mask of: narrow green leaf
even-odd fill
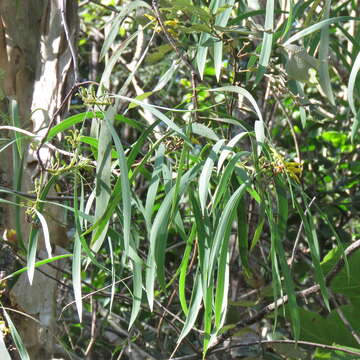
[[[153,307],[155,274],[157,274],[157,278],[162,288],[165,288],[165,265],[164,263],[167,238],[168,225],[173,198],[175,190],[175,186],[174,185],[164,198],[152,225],[150,236],[150,248],[147,260],[146,279],[146,289],[148,301],[151,310]],[[179,189],[179,197],[183,192],[188,183],[195,177],[199,170],[201,164],[198,164],[189,170],[182,176]]]
[[[50,238],[49,231],[45,217],[38,211],[35,209],[34,209],[41,224],[43,232],[44,237],[45,247],[47,251],[49,259],[50,258],[52,257],[51,251],[52,253]]]
[[[9,327],[12,338],[19,353],[21,360],[30,360],[30,359],[29,355],[17,330],[10,317],[4,308],[2,306],[2,310]]]
[[[204,322],[203,328],[204,332],[203,347],[203,358],[205,358],[205,355],[210,345],[211,337],[212,321],[213,305],[213,301],[214,283],[213,276],[212,276],[208,279],[208,283],[206,286],[203,290],[206,293],[203,295],[204,301],[204,315],[203,324]]]
[[[255,110],[259,120],[263,123],[263,118],[260,109],[257,104],[256,101],[252,95],[245,89],[238,86],[228,85],[230,86],[226,86],[213,89],[209,89],[206,91],[217,91],[222,92],[220,91],[229,92],[234,92],[239,94],[243,96],[251,103]]]
[[[113,116],[115,112],[114,107],[109,107],[103,117],[110,119],[105,122],[100,122],[100,129],[98,147],[98,155],[96,171],[96,197],[94,221],[102,219],[103,223],[101,227],[92,233],[91,248],[95,253],[98,252],[105,239],[109,219],[103,219],[103,216],[106,210],[112,194],[111,193],[111,132],[107,124],[109,121],[113,121]]]
[[[33,279],[34,275],[36,258],[37,246],[39,230],[37,226],[37,218],[33,218],[34,223],[31,228],[29,236],[27,252],[27,262],[29,283],[32,284]],[[40,193],[39,200],[43,200],[47,197],[48,193],[57,179],[57,176],[52,176],[48,181]],[[42,201],[38,202],[37,211],[40,212],[43,210],[44,204]]]
[[[244,268],[245,274],[250,274],[250,270],[248,258],[249,259],[248,253],[249,255],[248,246],[249,242],[248,235],[248,211],[246,202],[243,196],[239,201],[239,205],[237,209],[237,225],[238,245],[240,258],[242,267]]]
[[[128,329],[130,329],[134,323],[139,313],[141,308],[142,294],[142,289],[143,285],[142,278],[142,267],[141,263],[133,261],[132,260],[133,266],[133,301],[131,314],[129,322],[129,326]]]
[[[355,117],[357,116],[357,111],[355,107],[354,98],[354,92],[355,84],[358,73],[360,69],[360,50],[357,55],[350,74],[349,79],[347,90],[347,93],[349,105]]]
[[[189,310],[185,323],[177,341],[178,345],[181,342],[194,326],[196,320],[201,307],[202,295],[201,278],[198,272],[197,273],[195,279],[195,283],[193,289],[190,304]]]
[[[74,256],[71,254],[63,254],[65,255],[60,255],[49,258],[35,262],[35,268],[41,267],[41,266],[55,261],[60,260]],[[3,278],[2,281],[4,281],[11,278],[19,275],[22,273],[27,271],[28,269],[28,267],[23,267],[23,268],[18,270]]]
[[[273,38],[274,24],[274,0],[268,0],[266,3],[265,27],[260,56],[259,63],[259,67],[256,75],[255,86],[259,83],[266,71],[269,61],[271,53],[272,47]]]
[[[21,128],[21,121],[20,121],[18,105],[17,101],[13,98],[12,98],[9,105],[10,109],[10,115],[13,127]],[[22,136],[17,132],[15,132],[15,136],[18,153],[19,158],[21,159],[23,155],[23,151]]]
[[[197,66],[200,76],[201,79],[203,79],[204,71],[207,57],[208,47],[202,45],[210,38],[210,35],[206,33],[202,33],[200,37],[200,39],[197,50],[196,58],[196,62]]]
[[[32,228],[29,235],[27,254],[27,259],[28,277],[30,285],[31,285],[33,280],[35,269],[36,254],[37,250],[38,234],[38,230],[33,227]]]
[[[335,23],[348,20],[353,20],[357,19],[349,16],[339,16],[341,17],[336,17],[324,20],[321,21],[315,24],[310,26],[306,29],[302,30],[288,39],[283,45],[285,46],[290,44],[296,41],[301,39],[306,36],[312,34],[312,33],[321,29],[324,27],[329,25]]]
[[[224,193],[228,190],[228,186],[231,176],[233,173],[237,163],[242,155],[248,153],[246,152],[241,152],[234,155],[229,162],[220,177],[220,181],[216,189],[214,196],[213,204],[212,208],[212,212],[214,212],[216,208],[219,204],[222,198]],[[220,158],[219,161],[220,163]]]
[[[219,223],[216,230],[211,248],[208,269],[208,279],[211,279],[215,267],[215,263],[218,257],[220,247],[223,243],[228,241],[229,239],[225,237],[231,227],[235,214],[236,209],[241,198],[248,185],[248,183],[244,184],[241,184],[237,190],[233,193],[226,205],[220,217]]]
[[[191,129],[192,133],[196,134],[200,136],[205,137],[209,139],[214,141],[218,141],[220,139],[219,138],[214,131],[210,128],[204,125],[204,124],[193,122],[191,125]]]
[[[93,112],[84,112],[79,114],[73,115],[65,119],[58,124],[51,128],[46,138],[46,141],[48,141],[55,137],[58,133],[64,132],[66,130],[79,123],[83,122],[87,119],[95,117],[95,113]]]
[[[156,86],[154,87],[153,92],[156,92],[161,90],[167,85],[169,81],[173,79],[174,75],[176,72],[179,66],[179,62],[175,60],[174,60],[171,65],[169,69],[161,76]]]
[[[320,62],[319,69],[319,81],[322,89],[329,100],[331,104],[335,106],[335,101],[332,89],[329,71],[328,55],[329,53],[329,26],[324,26],[321,30],[320,44],[319,51],[319,58]],[[325,5],[323,18],[325,19],[329,18],[330,10],[331,0],[326,0]]]
[[[360,109],[355,117],[351,130],[351,142],[354,143],[354,141],[355,137],[358,132],[360,125]]]
[[[144,1],[140,0],[135,0],[122,7],[121,11],[116,17],[113,21],[110,29],[109,33],[105,39],[100,55],[100,61],[104,57],[114,43],[115,39],[119,32],[119,29],[124,19],[133,11],[141,7],[147,8],[151,11],[151,6]]]
[[[122,54],[127,48],[130,43],[135,39],[138,37],[139,33],[145,29],[150,23],[149,23],[142,28],[131,35],[125,40],[115,49],[105,67],[104,71],[103,71],[100,83],[104,84],[108,83],[109,80],[113,69]]]
[[[111,113],[107,112],[105,118],[106,123],[113,139],[119,158],[118,157],[119,165],[121,172],[120,176],[121,182],[121,188],[123,207],[123,219],[124,247],[125,253],[127,256],[129,249],[130,239],[131,217],[131,192],[128,175],[128,168],[124,150],[119,137],[116,132],[112,124],[113,114],[116,110],[115,107]]]
[[[218,26],[222,27],[226,27],[232,10],[232,5],[234,4],[235,0],[220,0],[218,6],[228,5],[230,7],[223,11],[215,17],[215,25]],[[214,56],[214,60],[215,74],[218,82],[220,80],[220,76],[222,65],[223,42],[221,41],[216,41],[213,46]]]
[[[154,93],[151,91],[149,92],[145,92],[135,97],[136,100],[144,100],[151,96]],[[138,104],[131,102],[128,106],[128,110],[135,108],[139,105]]]
[[[72,273],[72,277],[74,293],[76,307],[79,318],[80,324],[82,321],[82,298],[81,275],[81,239],[80,241],[81,227],[80,222],[78,214],[78,206],[77,183],[77,179],[79,175],[75,174],[74,185],[74,209],[75,229],[74,246],[73,250]]]
[[[193,247],[193,242],[196,235],[196,226],[197,225],[193,224],[190,235],[189,235],[183,257],[180,265],[179,288],[179,298],[182,310],[186,316],[187,314],[188,316],[188,308],[186,300],[186,279],[190,257],[191,251]]]
[[[162,165],[164,161],[165,149],[165,145],[161,144],[158,149],[155,156],[155,160],[154,169],[152,172],[152,178],[148,189],[145,206],[145,211],[144,215],[147,226],[148,231],[150,232],[152,215],[155,209],[153,209],[158,188],[160,182],[160,178],[162,170]]]
[[[108,242],[110,258],[111,268],[111,291],[110,298],[109,311],[111,315],[113,304],[115,293],[115,285],[116,281],[115,270],[114,257],[114,253],[113,248],[111,235],[107,237]]]
[[[282,35],[281,36],[282,38],[286,38],[288,33],[290,30],[294,21],[294,0],[290,0],[290,4],[289,6],[290,10],[287,21],[286,26]]]
[[[291,276],[289,267],[287,263],[285,251],[282,244],[286,231],[286,225],[288,217],[288,201],[285,188],[279,178],[276,180],[277,206],[278,210],[277,219],[274,218],[271,202],[266,209],[269,219],[272,247],[276,254],[273,254],[272,261],[277,257],[279,260],[284,280],[285,289],[288,297],[290,315],[292,322],[292,326],[295,340],[299,339],[300,331],[300,317],[296,299],[295,288]],[[274,274],[276,282],[279,282],[278,274]],[[278,271],[277,264],[276,267],[275,271]]]
[[[196,226],[198,243],[199,259],[200,270],[202,282],[203,290],[203,294],[206,294],[207,284],[207,274],[209,255],[210,252],[209,241],[210,232],[209,219],[205,214],[204,218],[202,214],[201,215],[200,203],[197,197],[196,198],[197,193],[192,188],[189,192],[190,199],[192,204]]]
[[[217,155],[225,141],[225,139],[221,139],[215,144],[211,150],[207,159],[206,160],[200,176],[199,183],[199,197],[201,206],[201,210],[203,214],[205,213],[206,203],[209,191],[211,174],[213,170]]]
[[[256,227],[251,244],[250,250],[251,250],[255,247],[259,240],[262,233],[263,227],[265,222],[265,218],[263,213],[262,212],[261,217]]]
[[[224,240],[222,244],[219,256],[218,264],[217,277],[215,299],[214,316],[215,314],[215,332],[218,332],[221,328],[225,319],[226,312],[228,300],[229,280],[229,249],[228,242],[230,237],[231,227],[229,227],[224,235]]]
[[[127,164],[129,169],[131,168],[135,161],[142,148],[143,144],[148,140],[155,127],[160,123],[160,120],[157,120],[150,126],[142,132],[142,133],[134,144],[128,156]],[[148,153],[149,154],[151,155],[152,151],[156,151],[156,146],[153,146]],[[158,141],[157,146],[160,146],[162,139]]]

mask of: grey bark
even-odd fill
[[[72,59],[63,27],[60,10],[61,0],[0,0],[0,112],[5,115],[10,100],[16,100],[19,108],[21,127],[37,135],[37,142],[29,143],[24,155],[24,165],[21,190],[25,192],[33,190],[33,180],[38,172],[39,166],[36,154],[36,145],[45,134],[50,121],[68,90],[73,85],[72,66]],[[31,359],[48,360],[52,358],[56,343],[56,282],[35,272],[34,286],[30,286],[26,276],[20,277],[11,292],[13,306],[38,318],[40,324],[21,316],[16,317],[16,325],[23,338]],[[65,246],[66,240],[65,232],[61,225],[51,218],[60,219],[61,215],[57,209],[50,208],[46,210],[53,215],[47,218],[53,250],[61,249],[55,245]],[[12,151],[11,147],[0,153],[0,185],[14,188]],[[74,44],[78,31],[77,0],[66,0],[66,21]],[[2,235],[6,229],[14,229],[14,209],[0,204],[1,210],[0,230]],[[27,239],[30,226],[25,220],[24,213],[21,213],[22,238]],[[45,145],[41,151],[41,160],[46,163],[52,155]],[[14,133],[1,131],[0,137],[13,137]],[[44,242],[39,241],[39,252],[44,250]],[[5,125],[6,116],[1,116],[0,125]],[[55,277],[60,274],[52,273]]]

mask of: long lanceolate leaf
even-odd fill
[[[39,230],[37,225],[37,221],[36,213],[41,213],[44,206],[44,202],[40,201],[38,203],[36,211],[32,220],[34,223],[31,228],[29,236],[28,244],[27,257],[28,276],[30,284],[32,284],[35,269],[36,255],[38,238]],[[39,196],[39,200],[45,200],[51,188],[55,182],[57,178],[56,176],[51,177],[42,190]]]
[[[204,45],[210,38],[210,35],[207,33],[202,33],[199,40],[196,57],[196,62],[197,66],[201,79],[203,79],[203,76],[207,57],[208,49],[208,47]],[[216,12],[219,6],[219,1],[221,0],[211,0],[209,7],[211,9],[212,13]]]
[[[350,74],[349,79],[347,91],[348,95],[348,100],[350,108],[355,116],[356,116],[358,111],[356,110],[354,100],[354,92],[355,82],[359,72],[360,68],[360,51],[357,55]]]
[[[335,105],[335,102],[330,80],[329,69],[328,57],[329,49],[329,26],[324,26],[321,30],[319,54],[320,65],[319,66],[319,74],[320,84],[325,94],[329,100],[332,105]],[[331,0],[326,0],[325,3],[324,15],[324,19],[329,18]]]
[[[160,181],[160,177],[162,169],[162,165],[164,160],[165,148],[162,143],[159,147],[155,157],[155,164],[151,180],[147,194],[145,206],[145,219],[148,230],[150,232],[150,227],[152,216],[154,209],[153,209],[158,188]]]
[[[285,235],[288,212],[288,202],[285,188],[280,179],[276,179],[277,215],[275,216],[272,209],[273,205],[271,200],[269,197],[266,211],[269,222],[271,237],[271,255],[273,275],[273,284],[274,296],[282,295],[282,291],[278,261],[279,261],[284,279],[285,289],[288,297],[290,317],[292,321],[292,326],[295,340],[299,338],[300,330],[300,319],[297,305],[294,285],[291,276],[290,270],[286,260],[286,255],[282,243]]]
[[[111,132],[106,122],[101,122],[100,128],[98,148],[98,154],[96,174],[96,205],[94,218],[95,222],[101,218],[106,210],[111,194]],[[105,238],[108,225],[108,221],[102,226],[101,232],[95,230],[92,235],[91,248],[95,253],[99,250]],[[109,121],[113,121],[114,110],[111,106],[104,115]]]
[[[340,16],[342,17],[337,17],[323,20],[315,24],[310,26],[306,29],[302,30],[288,39],[283,45],[285,46],[290,44],[296,41],[301,39],[306,36],[312,34],[312,33],[321,29],[324,27],[328,26],[331,24],[348,20],[354,20],[355,18],[348,16]]]
[[[204,215],[205,210],[207,197],[209,192],[210,180],[211,174],[213,170],[215,161],[218,153],[222,146],[225,141],[224,139],[220,139],[214,146],[211,150],[209,155],[205,163],[202,171],[200,176],[199,185],[199,197],[201,206],[201,210]]]
[[[189,333],[195,323],[196,319],[201,308],[202,295],[201,277],[199,273],[196,274],[194,289],[193,287],[189,310],[184,326],[180,335],[177,341],[179,343],[183,340],[185,336]]]
[[[21,360],[30,360],[29,354],[28,353],[19,334],[12,321],[10,317],[4,308],[2,308],[4,315],[9,327],[11,335],[13,339],[20,356]]]
[[[351,132],[351,141],[353,142],[360,125],[360,108],[356,110],[355,105],[354,98],[354,94],[355,82],[359,72],[360,68],[360,53],[359,51],[356,58],[350,74],[347,90],[349,106],[355,117]]]
[[[138,262],[132,260],[133,266],[133,301],[132,310],[129,323],[128,329],[130,329],[135,321],[139,313],[141,307],[142,293],[143,284],[142,279],[142,263]]]
[[[233,3],[234,5],[235,0],[220,0],[219,3],[219,7],[226,5],[230,7],[228,8],[217,15],[215,21],[215,25],[222,27],[224,27],[227,25],[232,9]],[[223,42],[221,41],[216,41],[213,46],[214,54],[214,64],[216,77],[219,82],[222,65]]]
[[[74,208],[75,228],[74,247],[73,251],[72,274],[73,287],[74,291],[75,301],[80,323],[82,320],[82,298],[81,275],[81,248],[82,250],[81,241],[81,229],[80,218],[78,214],[78,206],[77,183],[77,179],[78,175],[75,173],[74,190]]]
[[[228,264],[227,259],[229,239],[233,221],[236,215],[236,210],[239,202],[249,184],[244,182],[235,192],[228,201],[221,214],[215,233],[214,238],[210,241],[211,245],[208,262],[205,269],[207,282],[204,287],[204,305],[205,309],[204,316],[204,328],[205,334],[203,348],[205,354],[221,326],[225,315],[226,303],[226,299],[228,288],[228,281],[227,268]],[[218,282],[216,285],[215,308],[215,329],[212,337],[211,332],[213,305],[214,276],[216,264],[218,264]]]
[[[255,83],[258,84],[262,78],[265,72],[268,65],[271,53],[272,47],[273,36],[274,24],[274,0],[268,0],[266,3],[266,10],[264,35],[261,50],[259,62],[259,68],[257,72],[256,77]]]
[[[102,59],[108,51],[113,44],[115,39],[119,32],[119,28],[127,15],[138,8],[143,7],[150,9],[151,9],[150,5],[145,2],[145,1],[140,0],[136,0],[131,2],[127,5],[123,6],[121,11],[113,21],[111,28],[108,35],[105,40],[103,46],[101,50],[100,57]]]
[[[131,191],[128,176],[128,168],[124,150],[119,137],[116,132],[112,124],[112,117],[114,113],[107,113],[110,116],[105,116],[106,125],[107,125],[115,144],[116,149],[118,154],[118,159],[121,172],[120,176],[121,182],[121,190],[123,205],[123,210],[124,242],[124,246],[125,254],[128,254],[130,241],[131,212]],[[115,108],[113,108],[113,112],[115,112]]]
[[[246,188],[249,184],[245,183],[240,185],[238,189],[234,192],[230,198],[221,214],[220,220],[215,233],[210,252],[210,255],[208,267],[208,279],[210,279],[214,271],[216,262],[218,258],[219,252],[221,247],[224,243],[228,243],[229,237],[225,235],[229,234],[229,229],[231,229],[232,223],[235,217],[236,211],[237,206]]]
[[[191,251],[193,246],[193,242],[196,234],[196,224],[193,224],[191,232],[187,240],[187,242],[183,257],[180,265],[179,288],[179,298],[182,309],[185,315],[188,315],[188,308],[186,300],[186,296],[185,292],[186,288],[186,276],[187,274]]]
[[[167,241],[167,236],[170,214],[175,188],[174,185],[163,200],[157,214],[151,227],[150,240],[150,248],[147,260],[146,283],[146,289],[148,301],[151,310],[153,306],[155,275],[156,275],[159,282],[162,287],[165,288],[165,272],[164,268],[165,252]],[[179,188],[179,197],[181,196],[189,182],[195,177],[199,170],[201,164],[198,164],[184,174],[181,180]]]

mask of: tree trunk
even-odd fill
[[[39,173],[38,159],[36,155],[36,146],[45,134],[50,122],[67,92],[73,84],[71,52],[65,34],[61,14],[61,2],[66,3],[65,17],[70,33],[71,41],[75,43],[78,27],[77,0],[28,0],[24,1],[12,0],[0,0],[0,114],[8,113],[8,106],[18,107],[20,124],[9,124],[11,116],[0,116],[1,125],[16,125],[37,135],[36,140],[24,147],[23,161],[21,187],[21,192],[28,192],[34,189],[34,181]],[[14,306],[40,320],[40,324],[23,316],[16,318],[16,325],[22,336],[31,359],[42,360],[50,360],[54,354],[56,327],[56,282],[36,271],[34,281],[31,287],[26,274],[20,276],[10,294]],[[3,188],[14,189],[21,186],[17,184],[20,174],[18,164],[14,159],[17,149],[15,144],[0,153],[0,184]],[[17,229],[17,238],[27,239],[31,225],[25,221],[25,211],[20,212],[20,222],[16,225],[16,216],[14,208],[1,204],[0,228],[1,234],[12,229]],[[61,215],[55,207],[46,210],[53,215],[47,219],[54,254],[58,245],[64,246],[65,230],[53,219],[61,219]],[[49,161],[51,153],[45,145],[41,151],[41,160],[45,164]],[[14,132],[1,130],[1,137],[14,138]],[[39,253],[45,251],[44,242],[40,238]],[[8,200],[15,201],[15,197],[8,197]],[[51,276],[58,276],[53,270]]]

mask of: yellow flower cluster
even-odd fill
[[[285,161],[283,156],[279,154],[276,150],[272,149],[271,149],[273,156],[274,161],[272,163],[272,167],[274,174],[285,173],[295,180],[296,182],[300,183],[300,178],[302,174],[303,166],[303,164],[298,162],[292,161],[294,162],[289,162]]]

